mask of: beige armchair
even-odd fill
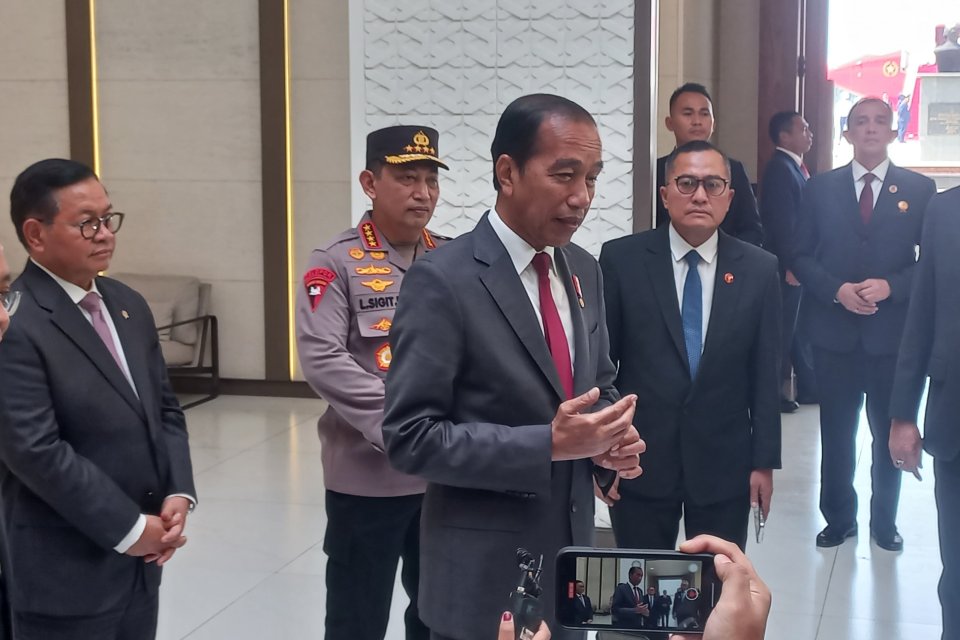
[[[212,286],[192,276],[119,273],[110,273],[110,277],[117,279],[140,293],[146,300],[154,316],[160,340],[160,346],[172,381],[182,378],[208,378],[207,395],[184,405],[185,410],[219,396],[219,358],[217,318],[209,313]]]

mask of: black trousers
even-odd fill
[[[808,401],[816,397],[816,384],[812,351],[809,339],[802,324],[798,324],[798,314],[803,294],[802,287],[793,287],[782,281],[781,286],[782,308],[783,309],[781,343],[782,381],[790,381],[792,371],[796,379],[796,397]]]
[[[419,556],[419,532],[422,495],[391,497],[366,497],[349,495],[326,490],[325,503],[328,522],[324,543],[324,551],[328,557],[326,572],[327,597],[325,625],[325,640],[382,640],[386,634],[398,561],[402,559],[401,582],[410,600],[404,616],[407,640],[428,640],[429,632],[418,616]]]
[[[960,637],[960,548],[957,543],[960,538],[960,456],[952,460],[946,461],[934,458],[935,486],[935,496],[938,513],[938,528],[941,556],[943,568],[938,588],[942,611],[942,640],[951,640]]]
[[[888,445],[890,426],[889,406],[896,363],[896,355],[872,356],[860,350],[850,353],[840,353],[814,348],[814,356],[820,404],[821,442],[822,451],[820,509],[828,525],[841,529],[852,527],[857,521],[857,497],[853,484],[856,461],[856,434],[865,395],[867,417],[873,438],[872,447],[870,521],[871,532],[880,537],[890,537],[896,530],[896,519],[902,474],[891,463]]]
[[[788,285],[781,276],[782,321],[781,342],[781,381],[790,381],[793,368],[793,346],[798,312],[802,294],[801,287]]]
[[[687,540],[699,534],[711,534],[735,543],[742,549],[746,548],[750,507],[748,494],[743,497],[700,507],[680,498],[654,500],[636,496],[622,495],[611,509],[611,520],[617,546],[621,548],[662,549],[675,550],[682,514],[685,525],[685,533]]]
[[[94,616],[81,616],[61,617],[19,612],[13,612],[15,635],[16,640],[153,640],[156,636],[159,600],[157,591],[151,593],[146,589],[141,569],[126,602],[118,609]]]

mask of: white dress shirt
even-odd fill
[[[855,160],[852,161],[852,171],[855,189],[858,202],[865,185],[864,177],[867,173],[871,173],[876,177],[871,183],[871,187],[873,195],[873,205],[875,207],[884,183],[890,164],[889,157],[873,169],[869,170]]]
[[[537,251],[505,224],[495,209],[491,209],[488,218],[493,229],[507,251],[524,287],[538,320],[543,328],[543,320],[541,315],[538,276],[532,262],[533,258]],[[571,365],[575,362],[575,353],[571,305],[566,289],[557,272],[554,257],[555,247],[547,247],[542,251],[551,257],[551,266],[549,274],[550,287],[566,337],[570,353]]]
[[[777,146],[776,150],[784,153],[794,160],[799,168],[803,166],[803,160],[801,156],[783,147]]]
[[[92,291],[97,293],[102,314],[109,330],[117,354],[122,365],[121,369],[125,378],[139,399],[139,394],[133,381],[123,348],[121,343],[112,317],[105,304],[94,279],[90,291],[84,289],[75,284],[61,278],[31,258],[32,262],[47,274],[61,287],[91,325],[93,325],[91,315],[78,304]],[[145,515],[141,514],[131,530],[113,549],[119,553],[124,553],[137,542],[145,530],[147,522]],[[185,494],[174,494],[167,497],[185,497],[192,505],[196,505],[196,498]]]
[[[682,315],[682,308],[683,290],[689,266],[684,257],[692,250],[696,250],[699,254],[701,259],[698,265],[698,272],[701,280],[702,296],[702,319],[701,352],[706,341],[710,315],[712,308],[718,248],[718,234],[715,230],[712,236],[699,246],[695,248],[684,240],[674,228],[671,222],[668,232],[673,263],[673,270],[678,300],[678,304]]]

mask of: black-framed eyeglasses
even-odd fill
[[[20,302],[21,295],[21,291],[10,290],[12,291],[0,292],[0,304],[7,314],[11,316],[15,313]]]
[[[80,223],[76,225],[79,229],[82,237],[86,239],[93,239],[97,234],[103,225],[112,233],[117,233],[121,227],[126,214],[119,212],[112,212],[100,218],[92,218]]]
[[[708,176],[702,179],[694,176],[686,175],[681,175],[674,179],[678,191],[684,195],[691,195],[695,193],[702,184],[707,195],[715,197],[721,195],[726,191],[729,181],[717,176]]]

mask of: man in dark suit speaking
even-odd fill
[[[805,289],[799,317],[812,343],[820,406],[822,466],[821,473],[820,508],[827,525],[816,537],[817,547],[832,547],[857,534],[857,495],[853,484],[856,461],[856,433],[865,396],[866,412],[872,436],[870,534],[881,549],[900,552],[904,544],[896,526],[901,474],[891,463],[887,447],[891,419],[889,409],[897,355],[907,311],[925,207],[936,189],[932,179],[891,164],[887,147],[896,136],[890,105],[879,98],[864,98],[851,108],[844,135],[855,149],[852,163],[812,178],[805,187],[798,225],[792,270]]]
[[[391,334],[393,359],[386,383],[384,440],[390,460],[401,471],[422,476],[428,481],[422,509],[420,613],[435,639],[486,640],[495,635],[498,620],[517,581],[516,549],[522,546],[544,559],[543,592],[551,595],[555,588],[554,554],[566,544],[590,545],[594,528],[593,475],[613,470],[628,478],[640,474],[639,456],[644,446],[632,424],[636,396],[620,398],[613,385],[615,371],[609,358],[600,270],[593,257],[569,241],[588,212],[602,165],[600,137],[594,120],[581,106],[558,96],[540,94],[521,97],[508,106],[499,121],[492,146],[496,203],[473,230],[416,261],[405,277]],[[553,597],[543,597],[545,618],[557,638],[583,636],[554,625]]]
[[[611,608],[612,619],[615,625],[626,628],[634,628],[638,629],[648,627],[647,622],[652,614],[651,605],[641,586],[644,573],[642,567],[631,567],[628,572],[628,582],[618,584],[614,592]]]
[[[772,470],[780,467],[779,359],[780,291],[776,257],[718,230],[733,196],[729,188],[729,165],[724,154],[706,141],[692,141],[674,150],[667,160],[667,183],[660,191],[671,219],[667,226],[605,243],[601,255],[612,360],[618,365],[617,389],[638,396],[635,422],[648,447],[642,476],[618,483],[620,498],[611,508],[612,525],[619,547],[674,549],[682,514],[688,539],[705,532],[746,547],[750,503],[760,505],[766,515],[770,507],[773,487]]]
[[[181,535],[195,495],[184,417],[169,384],[151,311],[141,296],[118,282],[97,274],[108,269],[124,214],[114,211],[103,186],[88,167],[69,160],[43,160],[18,175],[11,193],[11,216],[18,236],[31,257],[13,287],[23,292],[15,321],[0,343],[0,467],[4,522],[2,534],[10,555],[9,595],[17,638],[24,640],[88,639],[146,640],[155,637],[161,566],[186,539]]]
[[[960,247],[960,187],[932,197],[926,209],[919,261],[914,279],[908,313],[899,352],[890,408],[892,420],[889,442],[890,457],[895,468],[919,475],[921,447],[934,457],[935,488],[941,557],[943,568],[938,589],[942,611],[943,639],[960,637],[960,551],[956,542],[960,533],[960,390],[960,377],[956,360],[960,345],[957,320],[960,316],[960,272],[956,255]],[[922,440],[917,424],[925,382],[929,375],[930,381]]]

